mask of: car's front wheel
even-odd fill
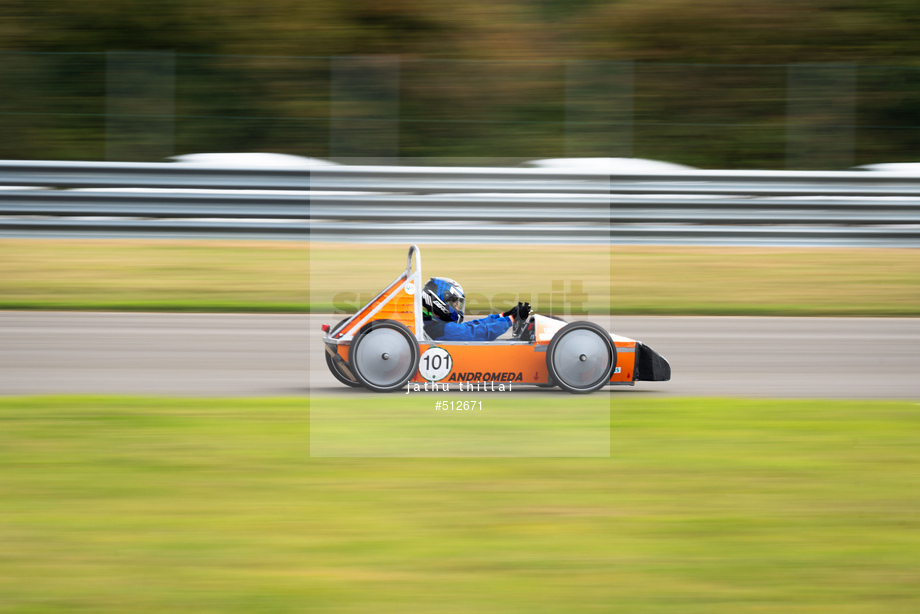
[[[607,385],[616,365],[616,348],[609,334],[605,329],[591,322],[580,321],[570,323],[562,328],[553,336],[547,349],[547,364],[550,380],[565,391],[576,394],[581,394],[593,392]]]

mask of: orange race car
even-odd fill
[[[611,334],[595,323],[584,321],[567,323],[551,316],[533,315],[514,322],[511,338],[488,341],[456,341],[434,340],[428,336],[423,325],[421,259],[419,247],[413,245],[409,250],[406,269],[375,298],[350,317],[333,326],[323,325],[327,365],[337,380],[349,386],[364,387],[377,392],[391,392],[406,386],[408,390],[513,390],[516,386],[533,385],[544,387],[557,386],[571,393],[590,393],[609,385],[633,385],[637,381],[666,381],[670,379],[670,365],[663,357],[640,342]]]

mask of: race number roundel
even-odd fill
[[[419,374],[426,380],[432,382],[436,382],[441,380],[449,374],[452,368],[452,360],[450,355],[445,349],[438,347],[431,347],[422,354],[419,365]]]

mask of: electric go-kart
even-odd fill
[[[346,385],[381,392],[395,391],[410,382],[438,384],[436,390],[477,389],[482,384],[494,390],[514,389],[517,385],[556,386],[571,393],[590,393],[609,385],[633,385],[637,381],[666,381],[670,379],[670,365],[663,357],[640,342],[611,334],[600,326],[588,321],[565,322],[552,316],[532,315],[525,320],[516,321],[510,338],[484,342],[437,341],[430,339],[423,329],[421,294],[423,286],[420,250],[414,244],[409,250],[405,271],[375,298],[350,317],[333,326],[323,325],[327,365],[336,379]]]

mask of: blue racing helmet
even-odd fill
[[[464,318],[465,297],[462,287],[452,279],[440,277],[433,277],[424,285],[422,296],[423,315],[424,319],[432,319],[436,318],[446,322],[462,322]]]

